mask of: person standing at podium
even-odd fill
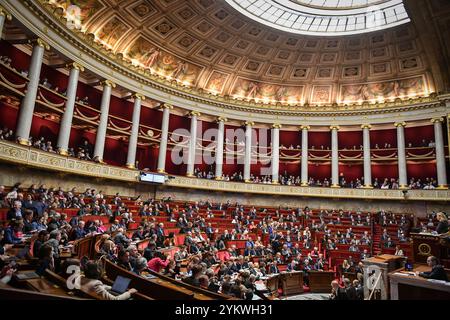
[[[431,266],[431,271],[427,272],[420,272],[419,275],[420,276],[424,278],[431,279],[448,281],[448,279],[445,271],[442,265],[439,265],[436,257],[432,256],[431,256],[427,258],[427,264],[430,268]]]

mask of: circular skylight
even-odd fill
[[[254,20],[274,28],[288,32],[307,35],[330,36],[338,36],[365,33],[385,29],[406,23],[410,21],[402,0],[280,0],[224,0],[237,10]]]

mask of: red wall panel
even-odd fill
[[[363,143],[363,140],[362,131],[340,131],[338,134],[338,139],[339,149],[347,148],[348,149],[353,149],[354,145],[358,150]]]
[[[434,141],[434,128],[433,124],[428,126],[416,127],[406,127],[405,130],[405,138],[406,146],[408,146],[411,142],[413,147],[421,147],[422,145],[422,139],[423,141],[424,139],[427,146],[430,141]]]
[[[310,131],[308,137],[309,148],[311,149],[313,145],[316,149],[320,149],[320,145],[325,147],[323,148],[330,147],[331,150],[331,133],[329,132],[314,132]]]

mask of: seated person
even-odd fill
[[[81,280],[81,291],[88,292],[97,295],[102,300],[125,300],[129,299],[129,298],[138,291],[135,289],[131,289],[124,293],[120,295],[116,296],[110,293],[111,287],[103,284],[101,280],[99,280],[101,276],[101,272],[100,267],[97,263],[91,261],[86,264],[84,271],[84,276]]]
[[[424,278],[431,279],[448,281],[448,279],[445,271],[442,265],[439,265],[436,257],[434,256],[429,256],[427,259],[427,265],[432,268],[431,271],[427,272],[420,272],[419,275],[420,276]]]

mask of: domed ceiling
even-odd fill
[[[69,19],[84,32],[94,34],[97,41],[136,65],[199,90],[238,99],[277,104],[329,104],[360,103],[364,101],[386,101],[399,98],[428,95],[436,90],[430,71],[430,62],[418,37],[416,28],[410,23],[376,32],[342,37],[315,37],[284,32],[258,23],[243,15],[225,1],[213,0],[193,0],[189,1],[169,0],[83,0],[73,1],[78,7],[67,7],[66,0],[50,0],[51,4],[64,8]],[[319,7],[323,10],[339,9],[339,11],[352,9],[360,10],[374,4],[403,3],[399,1],[349,0],[288,0],[294,6]]]

